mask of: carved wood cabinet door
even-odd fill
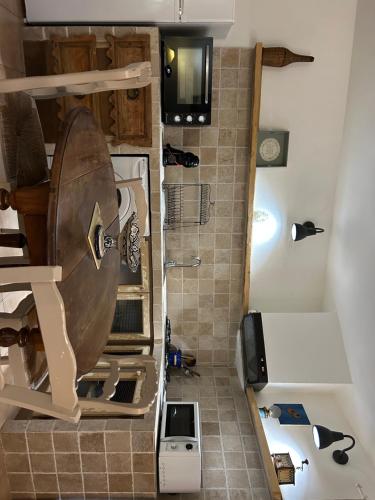
[[[81,106],[90,108],[108,139],[115,145],[126,143],[133,146],[146,147],[152,147],[152,117],[151,84],[143,88],[103,92],[95,94],[63,97],[62,98],[36,101],[46,143],[55,143],[58,131],[67,112],[74,107]],[[150,36],[146,34],[130,34],[119,38],[108,34],[105,42],[98,42],[95,35],[85,35],[64,37],[52,35],[49,40],[31,41],[24,41],[24,51],[26,75],[31,76],[69,73],[96,70],[104,70],[122,67],[135,62],[150,61]],[[107,29],[111,33],[111,26]]]

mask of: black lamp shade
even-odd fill
[[[331,431],[331,430],[323,426],[319,425],[313,425],[313,436],[315,444],[318,449],[323,449],[328,447],[334,442],[339,441],[344,439],[344,434],[340,432]]]
[[[315,234],[324,232],[324,229],[320,228],[316,228],[313,222],[309,221],[307,221],[302,224],[294,223],[292,224],[292,228],[291,235],[292,233],[292,238],[294,241],[298,241],[303,239],[309,236],[315,235]]]

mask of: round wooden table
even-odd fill
[[[110,333],[115,311],[120,261],[119,251],[112,247],[105,253],[98,270],[88,240],[89,229],[96,203],[99,205],[105,233],[116,238],[119,233],[118,206],[113,168],[103,132],[97,125],[90,111],[85,108],[75,108],[67,115],[56,145],[50,181],[34,186],[17,190],[9,195],[2,192],[1,202],[5,208],[7,203],[24,215],[26,233],[30,255],[30,265],[44,264],[62,266],[62,281],[56,284],[64,301],[67,331],[77,362],[77,378],[93,369],[103,351]]]
[[[52,167],[48,212],[47,232],[48,246],[48,264],[62,266],[63,279],[57,285],[64,301],[68,335],[76,356],[78,376],[88,372],[94,367],[106,344],[111,328],[114,316],[116,302],[120,261],[119,251],[114,248],[109,249],[101,261],[100,269],[97,269],[88,241],[88,233],[95,205],[99,204],[104,227],[106,234],[117,238],[119,230],[117,195],[113,167],[103,132],[96,123],[91,112],[85,108],[77,108],[68,114],[56,146]]]

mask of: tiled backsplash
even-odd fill
[[[190,261],[192,255],[201,257],[202,261],[200,268],[172,268],[167,271],[168,295],[168,314],[172,322],[172,337],[173,343],[197,356],[200,364],[232,364],[234,359],[235,338],[241,317],[241,291],[244,247],[245,201],[245,190],[248,166],[250,105],[250,94],[252,49],[234,48],[214,48],[212,126],[196,128],[165,127],[163,142],[196,154],[201,158],[199,168],[166,167],[164,180],[171,183],[190,182],[210,183],[215,206],[209,223],[198,227],[187,227],[167,232],[167,257],[179,261]]]

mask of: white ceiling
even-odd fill
[[[354,386],[352,396],[345,394],[342,406],[357,432],[360,439],[375,463],[375,275],[375,154],[375,2],[371,0],[359,0],[358,5],[349,89],[336,196],[335,212],[331,235],[329,257],[327,269],[326,306],[328,310],[336,309],[339,319]]]

